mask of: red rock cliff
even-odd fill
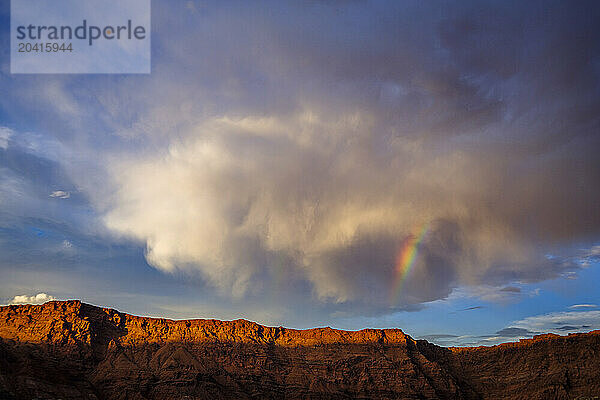
[[[553,335],[489,348],[445,349],[423,341],[416,341],[399,330],[381,330],[369,329],[353,332],[322,328],[306,330],[267,327],[248,321],[189,320],[179,321],[131,316],[111,309],[101,308],[75,301],[55,302],[45,304],[0,307],[0,399],[130,399],[307,398],[311,399],[352,398],[442,399],[515,398],[532,399],[592,397],[600,395],[600,336],[598,332],[562,337]]]

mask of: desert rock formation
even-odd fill
[[[566,336],[544,335],[528,340],[491,347],[465,348],[443,348],[421,340],[414,340],[399,329],[348,331],[321,328],[306,330],[266,327],[249,321],[189,320],[178,321],[134,316],[76,301],[55,301],[40,305],[0,306],[0,399],[270,399],[582,399],[600,396],[600,331]]]

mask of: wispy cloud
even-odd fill
[[[533,331],[548,333],[563,333],[566,331],[588,331],[596,329],[600,329],[600,311],[567,311],[563,312],[556,312],[530,317],[514,322],[514,326],[519,327]]]
[[[497,337],[512,338],[517,337],[521,338],[530,337],[536,334],[538,334],[538,332],[534,332],[527,330],[529,329],[513,327],[508,327],[496,332]]]
[[[10,128],[0,126],[0,148],[5,149],[5,151],[8,147],[8,144],[9,140],[13,134],[13,132]]]
[[[480,309],[485,307],[482,306],[475,306],[471,307],[468,307],[457,311],[467,311]]]
[[[594,304],[577,304],[569,306],[570,309],[583,309],[598,308],[598,305]]]
[[[568,333],[583,332],[600,329],[600,311],[563,311],[531,316],[520,320],[514,321],[508,326],[493,333],[479,336],[467,335],[461,336],[450,334],[433,334],[420,337],[442,346],[477,346],[482,345],[489,346],[507,342],[517,341],[521,339],[531,338],[535,335],[550,333],[564,335]],[[597,307],[588,303],[569,307],[571,309],[583,309]]]
[[[586,250],[582,250],[583,254],[578,257],[580,265],[584,267],[588,267],[594,263],[600,262],[600,245],[596,245]]]
[[[518,287],[511,286],[507,286],[500,289],[501,292],[516,293],[521,293],[521,289]]]
[[[490,285],[482,284],[478,285],[466,286],[455,289],[452,295],[452,298],[474,298],[488,302],[497,303],[513,303],[519,301],[523,295],[520,288],[513,286],[492,286]]]
[[[50,197],[55,198],[66,199],[70,198],[70,192],[59,190],[55,190],[57,191],[53,191],[50,195]]]
[[[419,339],[422,339],[433,342],[440,341],[451,340],[459,337],[458,335],[446,334],[432,334],[428,335],[420,336]]]
[[[461,312],[477,310],[485,308],[484,306],[473,306],[464,308],[454,311],[450,312],[450,314],[455,314]]]

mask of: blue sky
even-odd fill
[[[0,297],[2,304],[74,298],[136,314],[176,318],[245,318],[266,324],[303,328],[327,325],[340,328],[396,327],[443,345],[492,344],[545,332],[565,333],[600,329],[599,267],[600,247],[600,162],[600,36],[595,26],[600,9],[594,2],[442,2],[438,3],[366,1],[232,2],[152,1],[152,73],[148,75],[10,75],[9,1],[1,1],[0,10]]]

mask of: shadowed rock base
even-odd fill
[[[400,330],[365,330],[353,332],[324,328],[305,330],[266,327],[247,321],[190,320],[182,321],[138,317],[73,301],[55,302],[43,304],[0,307],[0,399],[275,399],[561,399],[590,399],[600,395],[600,331],[567,336],[544,335],[528,340],[487,348],[443,348],[421,340],[415,341]]]

